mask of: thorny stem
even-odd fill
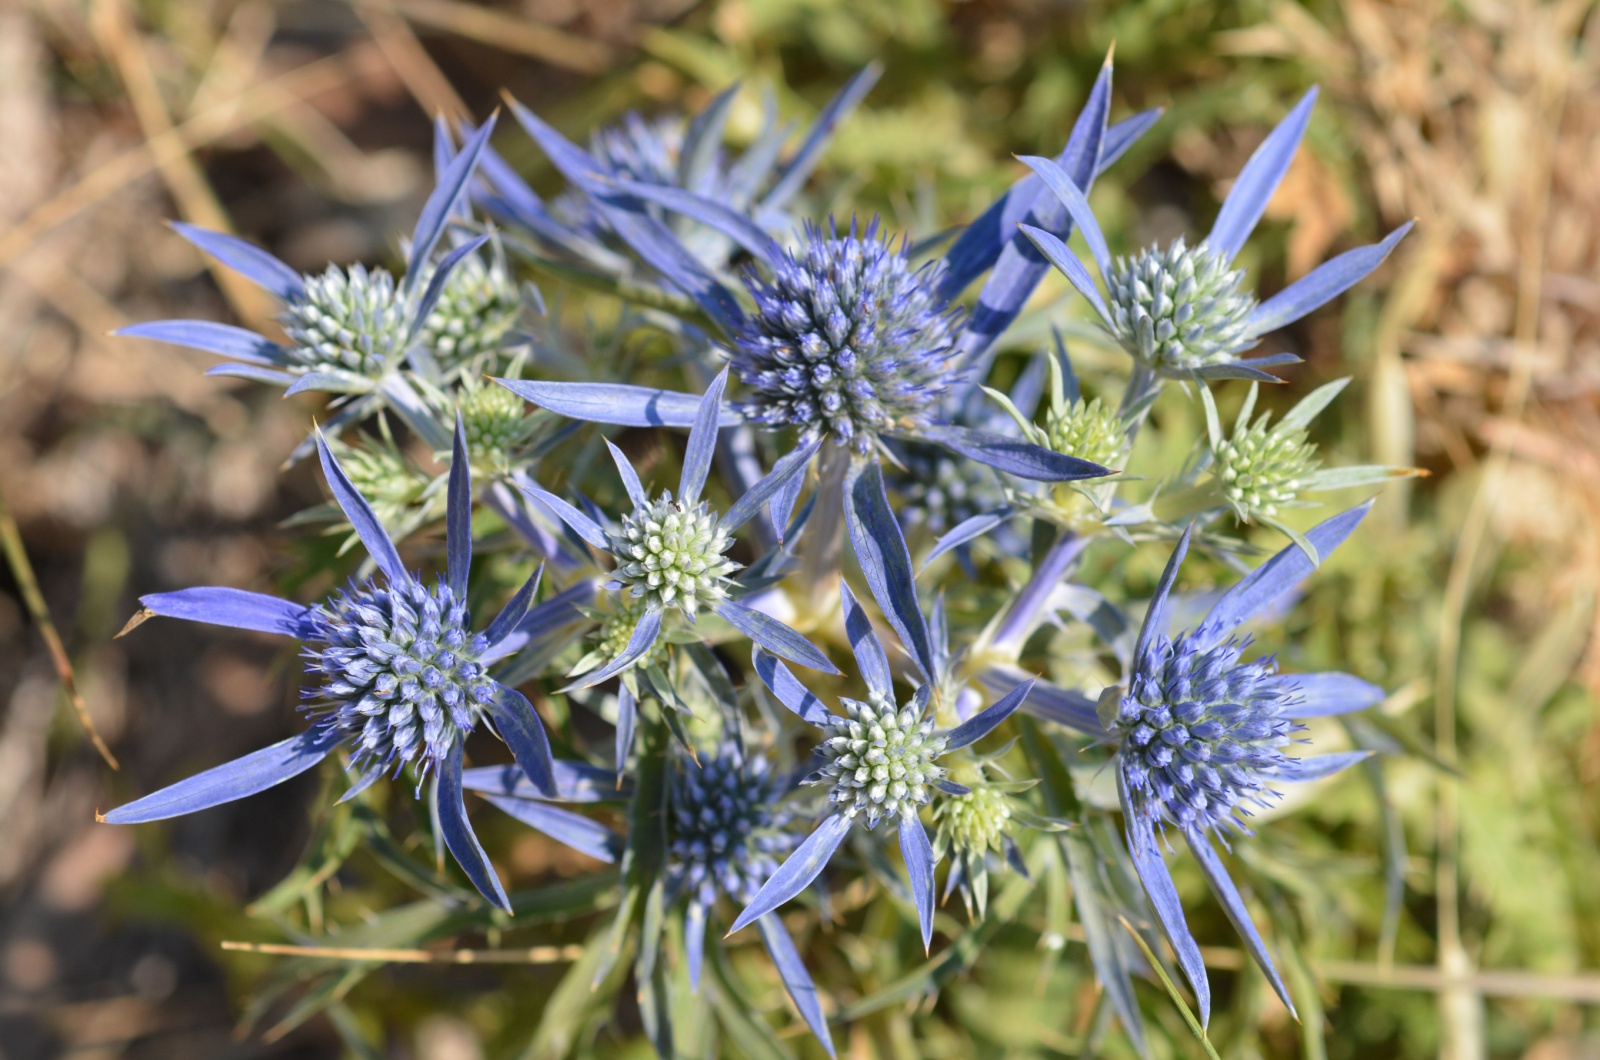
[[[103,760],[114,770],[121,769],[118,762],[97,731],[76,682],[71,661],[46,606],[17,524],[2,496],[0,496],[0,544],[26,607],[49,651],[58,678],[83,730]]]

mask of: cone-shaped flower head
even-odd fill
[[[1125,350],[1157,374],[1183,378],[1199,368],[1230,363],[1260,340],[1249,319],[1257,303],[1253,295],[1240,289],[1245,274],[1202,242],[1190,248],[1181,237],[1163,249],[1154,245],[1139,254],[1116,258],[1105,277],[1113,334]]]
[[[958,316],[937,293],[933,268],[914,268],[904,250],[879,236],[875,220],[862,235],[838,236],[834,230],[808,226],[800,250],[780,256],[767,279],[752,275],[747,282],[757,309],[735,336],[732,362],[735,373],[754,393],[744,404],[749,418],[770,427],[793,426],[810,438],[827,434],[866,453],[878,433],[924,427],[936,417],[939,399],[959,378],[954,342]]]
[[[624,515],[620,530],[609,531],[613,553],[619,561],[613,575],[633,597],[642,598],[650,609],[678,608],[692,618],[701,607],[714,607],[726,598],[729,577],[739,566],[724,555],[733,543],[730,533],[720,524],[720,517],[705,500],[691,506],[674,500],[670,490]]]
[[[843,698],[845,717],[830,715],[822,726],[824,738],[817,752],[826,760],[810,782],[830,782],[829,798],[838,811],[873,828],[881,818],[911,817],[931,801],[933,784],[945,777],[947,770],[934,763],[945,749],[946,737],[934,734],[934,719],[909,705],[900,709],[889,695],[874,691],[867,703]]]
[[[698,765],[680,761],[672,777],[670,872],[673,887],[709,907],[721,893],[740,903],[747,902],[799,841],[788,829],[793,816],[783,806],[786,784],[763,757],[749,757],[733,742],[724,742],[711,754],[702,754]]]
[[[1240,827],[1235,814],[1264,804],[1275,795],[1269,786],[1291,760],[1284,750],[1302,727],[1285,716],[1298,697],[1294,681],[1278,674],[1274,659],[1240,662],[1244,643],[1234,637],[1205,648],[1207,636],[1191,634],[1176,638],[1156,637],[1117,707],[1113,729],[1121,744],[1121,767],[1130,794],[1167,821],[1186,828]]]
[[[1022,231],[1090,303],[1103,324],[1131,356],[1156,375],[1175,379],[1232,377],[1274,380],[1264,369],[1299,360],[1287,352],[1243,360],[1239,355],[1256,345],[1265,334],[1302,317],[1355,284],[1376,268],[1410,228],[1409,222],[1378,243],[1342,253],[1261,304],[1242,287],[1243,275],[1233,264],[1287,171],[1305,130],[1317,92],[1314,88],[1267,137],[1238,176],[1205,240],[1191,247],[1181,238],[1170,245],[1115,260],[1082,190],[1060,166],[1045,158],[1024,158],[1080,228],[1107,289],[1102,299],[1088,270],[1059,237],[1034,225],[1022,224]]]
[[[1073,455],[1095,463],[1110,465],[1120,456],[1127,445],[1127,433],[1120,413],[1097,397],[1089,400],[1079,397],[1047,408],[1043,442],[1056,452]]]
[[[1294,503],[1320,464],[1316,447],[1308,441],[1306,429],[1291,422],[1270,423],[1270,414],[1264,415],[1238,430],[1214,449],[1215,471],[1225,497],[1240,520],[1275,519],[1281,507]]]
[[[447,755],[455,744],[474,729],[497,687],[479,660],[490,645],[484,634],[471,632],[466,605],[442,579],[429,588],[416,581],[386,584],[373,581],[350,586],[316,609],[319,646],[308,647],[309,671],[322,676],[325,683],[301,691],[310,713],[323,716],[350,739],[355,760],[400,766],[415,763],[423,770]]]
[[[311,371],[343,370],[369,377],[381,376],[401,359],[408,343],[412,311],[408,296],[385,269],[354,265],[347,269],[331,264],[322,275],[305,277],[303,292],[288,302],[279,320],[293,344],[286,351],[294,362]]]
[[[1237,628],[1287,593],[1316,567],[1311,555],[1327,555],[1349,535],[1371,507],[1369,503],[1326,520],[1303,535],[1309,547],[1291,544],[1223,594],[1193,631],[1168,636],[1169,598],[1193,531],[1186,530],[1170,558],[1139,634],[1127,687],[1110,687],[1101,695],[1099,721],[1117,743],[1116,770],[1129,853],[1179,963],[1196,992],[1202,1024],[1209,1018],[1210,994],[1206,971],[1156,836],[1164,826],[1174,826],[1195,855],[1203,874],[1253,957],[1290,1010],[1293,1004],[1238,891],[1212,844],[1214,832],[1248,832],[1241,818],[1277,797],[1276,785],[1324,778],[1366,757],[1363,751],[1294,758],[1285,752],[1303,729],[1300,719],[1346,713],[1372,706],[1383,698],[1382,690],[1351,675],[1336,673],[1285,675],[1270,658],[1245,661]]]
[[[1012,814],[1009,798],[1005,793],[987,784],[977,784],[966,794],[948,796],[939,800],[932,811],[937,824],[935,846],[939,850],[950,850],[958,856],[980,856],[989,850],[1000,851],[1002,839],[1009,831]]]
[[[432,352],[443,368],[453,367],[480,354],[502,348],[521,317],[524,307],[521,293],[505,262],[497,252],[490,261],[477,254],[462,259],[446,280],[437,303],[422,325],[418,337],[421,344]]]

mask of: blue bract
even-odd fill
[[[666,610],[674,607],[692,622],[701,606],[711,610],[767,650],[796,663],[828,672],[837,672],[821,651],[785,624],[730,597],[728,575],[738,567],[723,555],[732,543],[731,535],[804,468],[804,461],[814,449],[797,451],[800,459],[784,459],[723,516],[699,499],[711,467],[727,375],[724,369],[699,402],[689,438],[677,499],[668,491],[652,497],[645,490],[633,465],[617,446],[607,444],[634,508],[618,528],[608,529],[576,507],[535,485],[524,489],[591,547],[614,556],[617,565],[607,588],[624,590],[644,604],[633,633],[621,653],[568,688],[584,688],[623,672],[652,649],[660,635]]]
[[[847,584],[840,583],[846,628],[860,673],[869,690],[869,701],[842,700],[846,716],[834,715],[776,659],[756,648],[754,663],[761,680],[779,701],[822,732],[821,768],[804,782],[828,785],[833,811],[749,900],[733,926],[733,932],[769,914],[804,890],[820,873],[856,822],[870,830],[885,819],[896,825],[917,908],[925,948],[932,938],[935,857],[919,813],[945,785],[946,769],[936,762],[944,754],[976,742],[1009,717],[1027,696],[1033,682],[1019,684],[990,707],[950,731],[936,733],[928,710],[936,685],[925,679],[902,705],[896,698],[887,654]],[[942,657],[928,666],[929,674],[943,675]],[[952,793],[969,794],[966,788],[949,785]]]
[[[336,500],[377,565],[378,574],[310,607],[242,590],[201,588],[145,596],[131,627],[155,615],[295,636],[307,643],[308,672],[323,679],[301,692],[313,724],[304,734],[204,772],[105,814],[107,823],[131,825],[196,812],[262,791],[310,769],[338,746],[348,747],[355,780],[347,799],[385,774],[411,768],[420,783],[431,772],[438,780],[431,793],[445,843],[481,894],[509,911],[506,894],[468,822],[461,794],[465,738],[486,718],[511,749],[518,765],[537,788],[553,796],[556,790],[549,745],[541,722],[524,695],[492,679],[487,667],[520,643],[514,637],[537,590],[537,572],[484,632],[471,632],[465,597],[472,552],[470,471],[462,428],[458,420],[448,486],[448,567],[445,576],[431,587],[409,572],[365,498],[356,490],[319,434],[317,441],[324,473]]]
[[[1166,632],[1169,597],[1191,536],[1187,530],[1173,552],[1141,628],[1126,689],[1109,688],[1101,700],[1101,721],[1117,744],[1116,768],[1130,854],[1163,928],[1198,998],[1203,1018],[1209,1018],[1209,987],[1203,963],[1159,849],[1158,832],[1169,824],[1182,833],[1216,895],[1252,954],[1292,1013],[1293,1005],[1240,896],[1212,844],[1213,834],[1247,831],[1242,818],[1277,797],[1276,785],[1324,778],[1368,756],[1366,751],[1301,758],[1287,754],[1304,718],[1352,712],[1372,706],[1383,698],[1382,689],[1347,674],[1284,675],[1271,657],[1245,662],[1234,630],[1287,593],[1315,567],[1298,544],[1284,549],[1223,595],[1194,630],[1170,637]],[[1370,508],[1370,503],[1327,519],[1305,535],[1326,556],[1352,532]]]
[[[436,263],[431,258],[462,202],[494,123],[491,118],[444,166],[411,236],[405,276],[398,280],[385,270],[331,265],[320,275],[301,275],[266,251],[226,234],[174,222],[180,236],[276,296],[284,303],[280,321],[291,344],[284,346],[242,328],[199,320],[156,321],[123,327],[116,334],[165,341],[218,354],[230,360],[209,370],[208,374],[237,376],[284,387],[287,394],[311,391],[370,396],[355,407],[363,415],[386,403],[438,449],[448,448],[448,433],[434,425],[419,395],[398,372],[417,355],[434,368],[432,344],[448,357],[469,355],[497,342],[507,331],[505,295],[494,283],[506,280],[503,265],[478,265],[460,274],[462,281],[446,296],[459,267],[489,241],[488,235],[462,241]],[[469,320],[494,332],[492,337],[466,331]]]
[[[1133,256],[1113,259],[1079,180],[1048,158],[1023,158],[1073,218],[1087,243],[1108,291],[1103,299],[1086,268],[1058,235],[1025,223],[1021,229],[1091,304],[1105,329],[1147,370],[1168,378],[1241,378],[1276,381],[1265,369],[1300,360],[1288,352],[1250,359],[1238,356],[1258,344],[1263,336],[1310,313],[1370,274],[1412,227],[1408,221],[1380,242],[1341,254],[1262,304],[1241,288],[1244,274],[1231,266],[1288,169],[1306,127],[1317,93],[1313,88],[1253,154],[1226,199],[1207,238],[1191,247],[1181,238],[1164,248],[1153,247]]]

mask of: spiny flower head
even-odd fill
[[[830,716],[824,727],[824,739],[817,752],[827,761],[810,782],[832,781],[829,797],[840,812],[855,820],[864,815],[867,828],[873,828],[881,818],[911,817],[931,800],[933,784],[946,776],[947,770],[933,763],[945,750],[946,737],[934,735],[934,718],[920,716],[912,707],[898,708],[890,696],[874,691],[867,702],[843,699],[846,717]]]
[[[490,646],[484,635],[469,632],[466,604],[441,580],[430,588],[416,581],[385,584],[368,581],[338,592],[316,610],[320,647],[307,647],[308,671],[322,675],[323,684],[302,690],[310,714],[324,715],[351,740],[356,760],[404,765],[419,761],[422,772],[445,757],[475,724],[496,690],[479,658]]]
[[[1250,318],[1257,303],[1253,295],[1240,290],[1244,271],[1232,268],[1231,259],[1212,251],[1205,242],[1189,248],[1181,237],[1163,249],[1152,247],[1140,253],[1115,259],[1105,276],[1113,333],[1126,351],[1158,374],[1182,378],[1198,368],[1231,362],[1260,340]]]
[[[1308,441],[1305,428],[1286,422],[1270,425],[1271,414],[1264,414],[1251,424],[1235,431],[1232,438],[1224,441],[1214,449],[1215,473],[1224,495],[1240,520],[1276,519],[1280,507],[1294,502],[1320,464],[1316,447]]]
[[[945,795],[934,805],[933,814],[937,824],[936,841],[940,848],[955,851],[959,855],[979,855],[988,850],[1000,851],[1002,838],[1008,833],[1012,814],[1008,796],[993,786],[981,783],[972,785],[969,795]]]
[[[413,308],[412,300],[387,270],[355,264],[347,269],[331,264],[322,275],[303,277],[303,291],[287,303],[279,320],[292,343],[287,354],[298,366],[309,371],[345,371],[376,379],[401,362],[406,351]]]
[[[643,599],[650,610],[676,606],[691,618],[700,607],[713,607],[726,598],[728,576],[739,566],[724,556],[733,540],[707,501],[688,507],[673,500],[671,491],[667,491],[624,516],[620,531],[610,531],[612,550],[619,562],[613,576],[635,597]]]
[[[492,471],[503,472],[509,469],[518,450],[530,441],[536,429],[537,421],[526,415],[523,399],[503,387],[482,384],[474,380],[464,380],[458,392],[458,407],[462,418],[469,451],[476,465]]]
[[[1120,741],[1121,768],[1130,794],[1163,819],[1187,829],[1241,828],[1237,815],[1276,797],[1269,785],[1291,762],[1284,750],[1303,727],[1288,716],[1298,699],[1295,682],[1278,674],[1274,658],[1240,662],[1245,643],[1232,637],[1201,649],[1214,638],[1203,629],[1176,638],[1154,637],[1116,708],[1111,727]]]
[[[437,303],[422,325],[418,339],[446,368],[453,367],[480,354],[500,349],[516,325],[523,310],[522,295],[503,260],[486,261],[477,253],[461,260],[447,279]]]
[[[935,446],[916,443],[908,443],[897,450],[902,466],[886,469],[891,488],[905,500],[902,512],[909,523],[924,525],[931,533],[940,534],[974,515],[1000,507],[1005,501],[1005,491],[994,474]]]
[[[732,369],[755,394],[744,403],[748,417],[771,428],[793,426],[809,437],[827,434],[866,453],[878,433],[926,426],[935,417],[939,398],[959,380],[955,341],[958,314],[937,295],[933,268],[913,268],[904,250],[879,237],[876,220],[858,237],[854,228],[844,237],[808,224],[801,249],[781,255],[768,279],[751,274],[746,283],[757,307],[734,338]]]
[[[1120,456],[1127,443],[1123,424],[1117,410],[1108,406],[1098,397],[1088,401],[1080,398],[1047,408],[1043,440],[1053,451],[1074,456],[1100,464],[1110,465]]]
[[[786,786],[764,757],[749,757],[736,744],[724,741],[713,753],[700,755],[698,766],[680,761],[673,772],[670,869],[673,885],[707,906],[721,893],[740,903],[747,902],[798,842],[788,829],[793,816],[782,806]]]

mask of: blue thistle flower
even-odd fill
[[[1083,233],[1108,291],[1103,299],[1086,268],[1058,235],[1025,223],[1021,230],[1093,306],[1103,326],[1144,369],[1165,378],[1242,378],[1277,381],[1266,369],[1300,360],[1291,353],[1241,359],[1265,335],[1309,314],[1371,273],[1412,227],[1408,221],[1378,243],[1343,253],[1262,303],[1242,287],[1243,274],[1232,265],[1287,171],[1304,132],[1317,92],[1312,88],[1251,156],[1225,201],[1208,236],[1191,247],[1181,238],[1165,248],[1153,247],[1134,255],[1113,259],[1079,182],[1055,162],[1034,156],[1023,159],[1045,183]]]
[[[1292,1001],[1240,896],[1211,841],[1230,832],[1248,834],[1245,817],[1278,797],[1277,785],[1327,777],[1368,756],[1365,751],[1296,758],[1286,752],[1304,730],[1301,719],[1352,712],[1370,707],[1384,698],[1381,688],[1342,673],[1282,675],[1274,658],[1242,659],[1249,642],[1234,635],[1237,627],[1278,600],[1315,568],[1311,559],[1296,544],[1285,548],[1223,595],[1195,629],[1170,636],[1165,632],[1169,598],[1192,531],[1185,531],[1168,563],[1139,634],[1126,687],[1107,689],[1100,699],[1099,718],[1103,731],[1117,747],[1115,765],[1129,851],[1158,919],[1198,997],[1203,1020],[1209,1017],[1210,995],[1204,966],[1161,853],[1157,835],[1169,825],[1182,834],[1218,899],[1252,955],[1292,1013]],[[1369,503],[1324,521],[1305,535],[1324,556],[1350,535],[1371,507]]]
[[[194,245],[275,295],[284,304],[279,320],[290,342],[286,346],[242,328],[194,319],[147,322],[120,329],[116,334],[169,342],[219,354],[230,361],[210,369],[207,374],[241,377],[284,387],[286,395],[306,391],[365,396],[334,419],[341,424],[387,403],[437,449],[449,448],[448,432],[434,423],[423,400],[399,372],[425,341],[442,343],[448,356],[483,343],[453,333],[449,322],[466,305],[483,299],[474,295],[471,275],[441,304],[458,267],[490,239],[481,235],[455,246],[435,265],[431,258],[465,192],[495,121],[491,118],[444,167],[411,235],[406,274],[399,280],[384,269],[331,265],[320,275],[301,275],[266,251],[232,236],[176,222],[173,229]],[[498,329],[503,322],[493,312],[484,318]],[[485,278],[493,275],[480,262],[476,268]]]
[[[729,576],[739,566],[725,556],[735,532],[804,469],[806,453],[785,458],[723,515],[701,499],[715,448],[727,377],[725,368],[698,403],[688,443],[676,500],[669,490],[651,497],[625,453],[606,442],[633,506],[618,528],[608,528],[562,499],[532,484],[521,487],[590,546],[613,557],[616,565],[607,589],[622,590],[645,603],[625,649],[607,664],[588,673],[568,688],[585,688],[616,675],[650,652],[660,635],[666,610],[674,607],[692,622],[702,608],[712,611],[767,650],[796,663],[832,673],[838,672],[819,649],[785,624],[732,598]]]
[[[978,741],[1005,720],[1028,696],[1033,682],[1019,683],[992,705],[951,730],[935,733],[935,719],[927,713],[935,688],[933,680],[923,680],[905,703],[896,698],[887,654],[847,583],[840,581],[845,627],[860,672],[869,689],[868,701],[841,700],[845,716],[833,715],[780,661],[757,648],[753,660],[757,675],[780,702],[821,732],[820,768],[802,783],[828,785],[832,811],[747,903],[732,927],[733,932],[769,914],[802,891],[818,876],[856,822],[871,830],[885,820],[896,826],[914,897],[925,947],[931,942],[935,856],[919,814],[937,789],[951,795],[970,795],[970,788],[950,783],[940,757]],[[939,665],[932,672],[942,676],[946,667]]]
[[[472,632],[465,597],[471,558],[471,484],[464,432],[458,419],[448,485],[446,575],[428,587],[406,569],[394,545],[365,498],[356,490],[319,433],[317,443],[324,473],[337,502],[376,562],[379,573],[310,607],[251,592],[214,587],[148,595],[125,631],[156,615],[298,637],[306,643],[307,673],[322,679],[301,692],[312,725],[305,733],[184,780],[104,815],[113,824],[143,823],[191,813],[255,794],[310,769],[338,746],[349,748],[351,770],[359,774],[344,799],[351,798],[388,772],[412,767],[420,782],[431,771],[439,780],[431,795],[445,843],[482,895],[508,910],[505,892],[469,824],[462,797],[462,761],[466,737],[486,720],[511,748],[518,767],[537,789],[553,795],[556,791],[549,744],[537,714],[522,694],[494,680],[486,668],[526,642],[517,635],[539,585],[537,571],[485,631]]]
[[[732,367],[753,394],[738,405],[750,421],[771,428],[793,426],[806,439],[828,435],[866,454],[881,433],[916,430],[931,424],[941,398],[960,381],[953,343],[960,312],[947,304],[936,292],[937,267],[912,267],[905,250],[880,237],[876,218],[859,237],[853,221],[848,237],[807,224],[799,252],[786,252],[773,264],[770,279],[751,273],[746,285],[756,307],[733,338]]]

